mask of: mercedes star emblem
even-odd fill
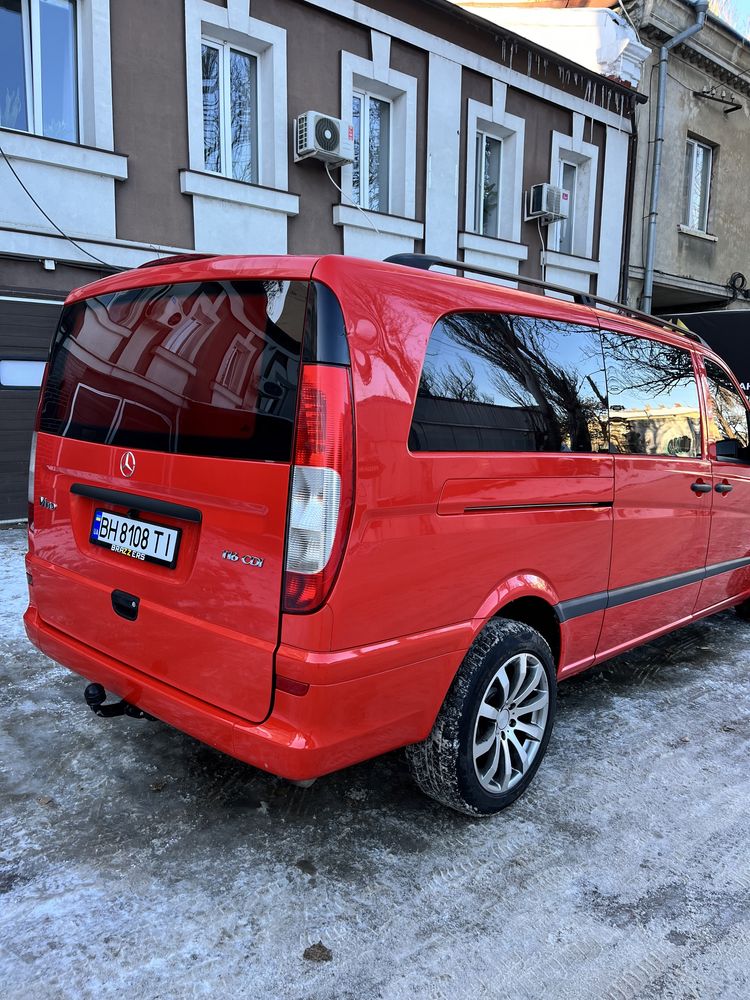
[[[129,478],[134,474],[136,465],[134,453],[128,451],[123,454],[120,460],[120,470],[122,475]]]

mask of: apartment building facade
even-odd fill
[[[660,314],[689,313],[706,310],[750,308],[750,215],[742,208],[742,195],[750,179],[750,41],[709,12],[699,30],[669,51],[666,80],[663,138],[656,136],[659,49],[696,24],[697,8],[685,0],[630,0],[626,6],[641,38],[652,51],[644,66],[642,90],[649,100],[639,114],[639,137],[635,187],[639,194],[634,204],[628,302],[635,305],[642,303],[651,212],[651,191],[654,144],[659,140],[662,148],[662,164],[655,223],[651,310]]]
[[[144,0],[0,0],[0,521],[25,514],[25,467],[39,376],[61,301],[69,290],[107,273],[172,253],[337,253],[380,258],[399,252],[424,252],[615,297],[624,286],[635,95],[629,87],[571,62],[442,0],[163,0],[157,5]],[[316,158],[294,162],[294,120],[310,109],[352,124],[355,141],[354,162],[332,170]],[[526,194],[543,181],[572,191],[570,217],[546,226],[526,218]]]

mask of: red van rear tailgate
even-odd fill
[[[58,629],[136,669],[253,721],[263,719],[269,710],[273,679],[273,655],[277,642],[289,468],[287,464],[222,460],[133,451],[137,471],[126,481],[118,471],[122,450],[40,434],[37,449],[36,494],[54,498],[58,508],[37,510],[33,541],[33,594],[41,618]],[[189,507],[200,512],[200,523],[141,510],[137,515],[140,521],[182,531],[175,568],[132,559],[90,542],[90,531],[96,509],[125,513],[136,508],[70,492],[75,484],[151,498]],[[134,595],[140,603],[134,622],[120,617],[113,609],[112,595],[116,589]]]
[[[230,264],[219,259],[122,275],[91,286],[84,297],[72,296],[61,315],[40,404],[30,547],[33,601],[43,621],[119,662],[251,721],[262,721],[271,709],[275,649],[278,644],[288,490],[308,281],[263,276],[266,258]],[[235,269],[244,273],[237,281],[224,276]],[[288,265],[303,273],[310,263]]]

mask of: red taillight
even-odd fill
[[[284,611],[297,613],[315,611],[326,599],[339,569],[344,550],[353,502],[353,417],[349,369],[337,366],[307,365],[303,368],[300,388],[287,536],[284,597]]]
[[[35,475],[35,468],[37,444],[37,431],[33,432],[29,460],[28,487],[28,493],[27,497],[28,503],[28,524],[29,530],[33,530],[34,522]]]

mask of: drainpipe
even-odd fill
[[[657,108],[654,141],[654,152],[651,179],[650,204],[648,222],[646,256],[641,307],[644,312],[650,313],[652,309],[656,231],[658,202],[664,137],[664,121],[666,98],[668,57],[670,50],[698,32],[704,27],[709,0],[695,0],[692,4],[696,18],[695,23],[685,30],[667,41],[659,50],[657,98]]]

